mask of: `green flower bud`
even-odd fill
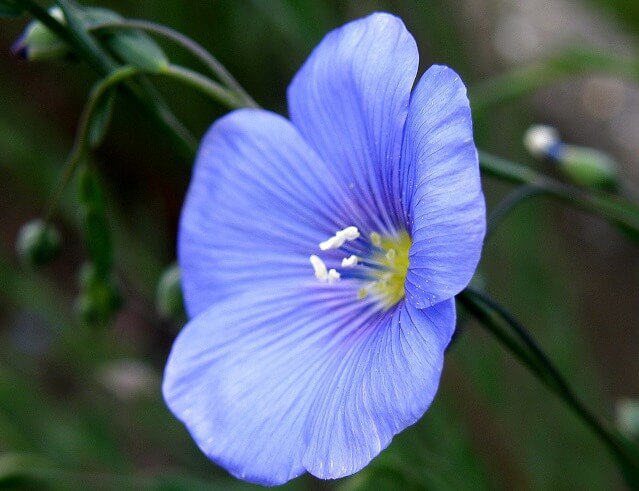
[[[609,155],[595,149],[585,147],[570,145],[562,145],[557,151],[556,158],[559,169],[574,183],[581,186],[592,188],[613,190],[617,188],[619,184],[619,178],[617,164]]]
[[[92,263],[86,263],[81,269],[79,276],[80,294],[76,300],[75,307],[76,311],[82,322],[88,325],[95,326],[107,324],[122,305],[122,299],[117,284],[111,277],[105,278],[95,267]]]
[[[176,318],[181,317],[184,313],[183,296],[181,286],[181,275],[180,270],[177,264],[173,264],[164,271],[161,276],[157,286],[156,297],[156,307],[158,312],[162,317],[169,318]]]
[[[629,399],[618,401],[616,409],[616,415],[617,425],[620,431],[629,437],[639,440],[639,400]]]
[[[108,31],[101,31],[96,35],[109,51],[123,63],[128,64],[150,71],[160,72],[170,63],[161,47],[149,36],[140,30],[130,30],[116,29]],[[22,55],[29,60],[43,60],[64,58],[72,52],[66,43],[58,37],[39,21],[34,21],[28,25],[23,35],[14,46],[14,52]],[[110,10],[102,8],[77,8],[75,12],[83,27],[88,30],[100,24],[122,20],[122,16]],[[49,11],[50,15],[65,24],[64,13],[57,7],[52,7]]]
[[[35,267],[45,265],[57,256],[61,248],[61,238],[59,232],[49,224],[40,219],[26,223],[19,231],[16,243],[16,251],[22,263],[28,266]]]
[[[580,186],[599,189],[615,190],[619,184],[618,168],[616,162],[608,155],[593,148],[571,145],[562,142],[558,131],[551,126],[539,125],[534,125],[527,130],[524,136],[524,145],[531,155],[540,159],[546,159],[556,162],[558,168],[569,180]]]
[[[18,54],[31,61],[59,59],[67,57],[71,52],[67,44],[62,40],[47,27],[39,21],[33,21],[28,25],[23,34],[13,46],[14,53]],[[49,9],[49,14],[57,20],[63,23],[65,22],[64,16],[61,10],[57,7],[53,7]]]

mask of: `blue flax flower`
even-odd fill
[[[330,32],[295,76],[288,90],[290,120],[264,110],[238,110],[217,121],[202,141],[179,227],[179,257],[189,321],[174,344],[166,369],[162,392],[170,408],[185,424],[204,454],[242,480],[269,485],[283,483],[307,471],[320,478],[336,478],[356,472],[387,447],[394,435],[417,421],[431,404],[439,383],[444,353],[455,327],[454,296],[467,285],[478,263],[485,230],[485,209],[466,91],[458,75],[445,66],[430,67],[410,94],[419,64],[416,43],[399,18],[386,14],[374,14]]]

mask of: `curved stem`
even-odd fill
[[[133,20],[126,19],[118,21],[107,22],[91,27],[90,30],[94,32],[111,29],[138,29],[153,33],[175,42],[190,52],[207,66],[214,75],[230,89],[243,99],[248,107],[258,108],[259,106],[217,58],[216,58],[202,46],[180,32],[163,25],[144,20]]]
[[[537,172],[527,167],[490,154],[480,150],[479,154],[481,170],[485,173],[515,184],[531,185],[539,189],[544,193],[592,213],[603,217],[619,225],[639,233],[639,207],[631,201],[620,197],[605,195],[601,193],[589,192],[560,182]]]
[[[522,185],[514,190],[495,207],[488,217],[487,221],[486,240],[493,234],[499,224],[520,204],[528,199],[545,193],[546,191],[543,189],[534,185]]]
[[[84,108],[80,119],[73,146],[61,178],[45,209],[44,216],[45,221],[49,220],[62,194],[71,180],[86,151],[86,147],[87,137],[90,126],[91,120],[100,101],[105,94],[113,87],[125,80],[140,74],[140,69],[130,66],[125,66],[114,71],[108,76],[102,80],[94,87]]]
[[[573,391],[568,383],[527,330],[513,315],[488,295],[472,288],[466,288],[458,297],[461,303],[479,320],[481,325],[488,328],[491,333],[495,334],[501,331],[497,321],[492,314],[496,313],[503,324],[512,330],[519,343],[514,350],[512,339],[508,342],[504,342],[503,336],[496,337],[531,370],[547,387],[558,395],[567,405],[602,441],[619,462],[623,473],[631,486],[635,487],[639,482],[639,461],[637,449],[618,432],[606,422],[600,419],[586,407]],[[526,353],[522,357],[522,350]]]
[[[72,35],[70,31],[71,26],[65,26],[50,15],[48,11],[32,0],[16,0],[25,10],[68,44],[96,73],[102,77],[106,76],[116,68],[112,61],[104,51],[94,43],[85,44],[86,36],[78,35]],[[166,105],[161,105],[159,101],[151,98],[137,86],[127,84],[125,94],[135,102],[165,130],[174,140],[184,155],[190,158],[194,156],[197,144],[195,139],[184,125],[180,122]]]
[[[190,69],[176,65],[170,64],[159,71],[156,75],[163,75],[171,77],[186,83],[199,90],[213,99],[231,109],[246,107],[246,104],[237,98],[234,93],[226,89],[220,85],[206,77]]]
[[[110,89],[136,76],[143,74],[168,76],[186,83],[196,88],[216,101],[232,109],[242,107],[242,103],[235,98],[234,94],[230,92],[208,78],[190,70],[176,65],[170,65],[158,72],[146,72],[139,68],[131,66],[125,66],[117,69],[103,79],[93,88],[80,118],[73,146],[61,178],[44,211],[44,220],[48,221],[64,191],[72,178],[87,149],[87,137],[92,119],[100,101]]]

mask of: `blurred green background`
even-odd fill
[[[85,65],[76,63],[28,63],[12,55],[9,48],[27,23],[24,19],[0,22],[0,424],[0,486],[29,489],[249,489],[201,456],[182,425],[164,408],[159,389],[163,364],[181,323],[163,320],[155,313],[154,292],[161,271],[174,260],[177,222],[191,167],[161,131],[121,98],[107,139],[93,157],[107,193],[109,222],[115,234],[117,272],[125,302],[111,327],[91,330],[74,320],[73,303],[78,290],[77,273],[86,255],[78,230],[77,204],[70,188],[55,219],[64,236],[62,257],[40,272],[20,269],[14,253],[15,234],[23,223],[39,215],[64,163],[84,100],[96,76]],[[527,157],[521,142],[524,130],[534,122],[556,125],[567,140],[608,150],[620,163],[625,180],[639,182],[639,90],[636,83],[603,72],[549,78],[538,89],[530,78],[517,79],[529,94],[501,101],[503,94],[486,80],[540,62],[576,45],[602,53],[639,59],[639,3],[634,0],[287,1],[123,0],[98,3],[128,16],[163,23],[189,35],[215,54],[263,107],[286,114],[285,91],[292,76],[326,31],[378,9],[401,15],[420,46],[421,72],[432,63],[447,63],[462,75],[477,106],[475,113],[477,146],[554,174],[554,170]],[[450,348],[438,397],[420,423],[399,435],[385,452],[359,474],[333,483],[303,477],[286,486],[293,489],[622,489],[622,483],[606,451],[586,428],[475,324],[465,322],[456,343]],[[592,408],[613,421],[618,400],[639,396],[639,258],[636,247],[601,220],[539,198],[520,206],[487,243],[480,271],[486,289],[518,315]],[[222,110],[191,90],[162,79],[158,85],[182,120],[199,136]],[[491,209],[510,188],[488,177],[483,181]],[[200,68],[185,52],[162,43],[173,62]]]

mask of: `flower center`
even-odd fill
[[[382,236],[374,231],[367,237],[362,236],[356,227],[351,226],[337,232],[332,236],[318,245],[321,251],[338,250],[345,255],[339,258],[331,257],[326,262],[316,255],[311,255],[310,259],[316,278],[321,282],[331,284],[346,280],[356,281],[361,284],[356,295],[358,300],[371,299],[386,311],[399,302],[405,296],[405,282],[409,264],[409,252],[412,240],[405,230],[394,235]]]

